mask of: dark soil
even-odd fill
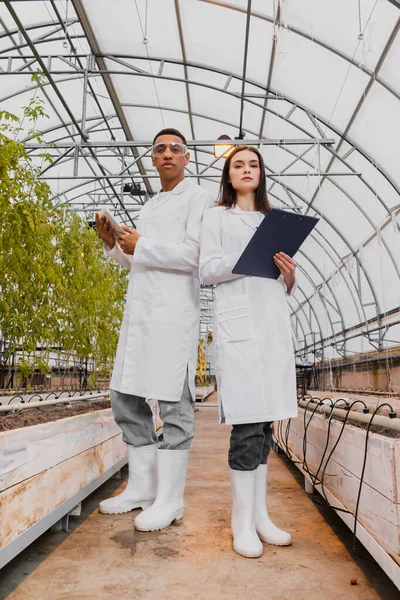
[[[65,418],[86,413],[110,408],[110,399],[99,401],[90,401],[74,405],[64,405],[40,408],[24,409],[18,413],[0,414],[0,432],[26,427],[42,423],[54,421]]]
[[[370,433],[375,433],[391,438],[400,439],[400,431],[389,429],[383,426],[373,425],[370,428]],[[351,414],[346,423],[366,431],[368,427],[368,423],[359,422],[351,419]],[[334,419],[343,423],[344,419],[336,415],[335,415]]]
[[[391,438],[396,438],[400,439],[400,431],[384,428],[386,427],[380,426],[376,426],[372,425],[370,429],[370,432],[375,433]],[[356,422],[352,422],[352,425],[355,425],[360,428],[364,430],[367,430],[368,426],[368,424]]]

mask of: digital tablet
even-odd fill
[[[113,225],[115,232],[116,233],[121,234],[125,234],[126,232],[122,229],[121,225],[117,219],[115,218],[107,207],[104,207],[100,210],[99,215],[101,217],[105,217],[110,223],[112,227]]]

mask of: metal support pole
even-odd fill
[[[74,153],[74,161],[73,176],[75,179],[78,175],[79,159],[79,147],[78,144],[75,148]],[[97,176],[96,178],[93,179],[97,179]],[[67,178],[70,179],[70,177]],[[57,179],[59,178],[54,178]]]
[[[87,106],[88,84],[88,67],[90,60],[90,54],[87,59],[87,64],[84,73],[83,89],[82,108],[82,117],[81,122],[82,136],[82,141],[87,140],[86,129],[86,118]]]
[[[283,148],[286,146],[298,145],[302,146],[319,144],[324,146],[328,146],[336,143],[333,138],[311,138],[292,138],[288,139],[282,138],[271,139],[257,138],[235,140],[229,140],[229,145],[235,146],[239,145],[258,146],[261,144],[264,146],[280,146]],[[79,144],[82,148],[93,148],[97,147],[104,148],[123,148],[121,147],[135,148],[140,147],[149,148],[152,144],[152,140],[132,141],[121,140],[119,141],[113,141],[106,140],[102,141],[83,142]],[[187,140],[187,148],[202,147],[220,145],[222,140],[208,139],[210,140]],[[69,148],[77,144],[73,142],[60,142],[51,147],[62,148]],[[35,143],[26,143],[26,150],[43,149],[43,144]],[[78,132],[81,133],[81,128]]]
[[[121,164],[122,162],[121,175],[121,179],[120,198],[120,202],[121,206],[124,206],[124,183],[125,179],[124,175],[126,164],[125,165],[125,160],[126,148],[123,148],[122,151]]]

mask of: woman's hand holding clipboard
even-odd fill
[[[233,269],[231,273],[277,279],[282,272],[274,261],[274,256],[280,254],[280,263],[289,269],[290,263],[284,255],[291,259],[298,250],[318,222],[318,218],[273,208],[266,215]]]

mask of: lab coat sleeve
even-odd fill
[[[242,253],[241,251],[230,254],[224,254],[221,242],[221,211],[216,208],[212,208],[205,212],[203,220],[201,234],[200,269],[200,278],[203,283],[208,285],[220,283],[243,277],[243,275],[232,274],[232,270]]]
[[[130,271],[132,264],[132,256],[125,254],[118,243],[116,241],[114,247],[111,249],[105,245],[104,248],[106,256],[112,258],[120,265],[124,267]]]
[[[214,204],[214,202],[206,190],[200,197],[194,199],[189,209],[186,231],[185,240],[179,244],[163,242],[156,239],[141,236],[136,245],[133,257],[133,263],[141,266],[159,269],[174,270],[189,272],[198,270],[200,247],[200,235],[201,223],[203,216],[205,210]]]
[[[295,281],[290,291],[290,293],[287,292],[287,286],[285,281],[283,275],[279,275],[278,279],[282,284],[284,288],[286,295],[291,296],[294,294],[297,288],[298,283],[297,280],[297,274],[295,270]]]

